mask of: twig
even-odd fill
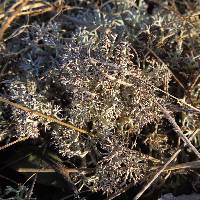
[[[32,195],[33,195],[33,191],[37,178],[37,172],[34,177],[34,179],[30,189],[29,192],[27,199],[28,200],[30,200]]]
[[[40,2],[36,2],[23,6],[23,7],[19,13],[18,12],[17,17],[28,15],[30,15],[34,16],[43,14],[47,12],[50,12],[58,10],[63,10],[61,11],[76,9],[81,9],[81,7],[73,7],[66,4],[62,5],[59,5],[55,3],[53,4],[50,3],[45,1],[38,1]],[[10,10],[5,13],[1,13],[0,16],[0,21],[4,19],[8,13],[10,13],[14,12],[14,8],[13,6]]]
[[[195,160],[197,161],[194,161],[183,163],[172,165],[167,167],[164,171],[164,172],[175,171],[179,170],[192,169],[196,169],[200,168],[200,160]],[[160,166],[157,166],[153,167],[149,170],[153,171],[157,170],[162,167]]]
[[[52,168],[44,169],[46,168],[42,169],[44,168],[39,169],[41,168],[38,169],[36,168],[19,168],[15,170],[20,173],[52,173],[56,171]]]
[[[0,146],[0,151],[9,147],[15,144],[26,140],[30,138],[30,136],[25,136],[27,137],[20,138],[12,142],[1,147]]]
[[[189,90],[192,90],[198,82],[200,79],[200,73],[199,71],[196,77],[191,85]]]
[[[176,151],[166,163],[159,171],[160,172],[156,173],[154,177],[149,181],[147,185],[145,185],[145,187],[132,199],[134,200],[138,200],[143,194],[151,185],[160,175],[167,167],[178,155],[181,151],[181,149],[180,149]]]
[[[75,171],[78,169],[73,169],[69,170],[69,168],[66,168],[65,165],[64,165],[60,162],[56,162],[53,160],[49,158],[47,158],[46,157],[45,162],[48,162],[46,163],[56,171],[54,172],[56,172],[61,175],[62,175],[62,176],[65,180],[69,181],[69,173],[73,172],[70,170],[74,170],[74,174],[75,173],[79,171]]]
[[[160,183],[156,184],[155,188],[153,188],[147,193],[143,196],[144,198],[145,199],[146,199],[152,195],[164,185],[166,181],[170,176],[171,175],[171,171],[167,172],[167,173],[161,181]]]
[[[199,113],[200,113],[200,109],[199,109],[195,107],[190,104],[187,103],[181,99],[178,98],[172,95],[167,92],[166,92],[163,90],[155,86],[151,85],[149,85],[155,88],[155,90],[159,91],[169,96],[175,100],[178,102],[176,103],[182,104],[186,106],[191,108],[193,110]]]
[[[40,112],[32,110],[29,108],[24,106],[17,103],[14,103],[7,99],[2,97],[0,97],[0,102],[3,102],[16,108],[29,113],[34,116],[37,116],[47,120],[51,122],[54,122],[58,124],[67,128],[68,128],[78,131],[78,132],[92,136],[92,134],[87,131],[83,129],[79,128],[76,127],[71,124],[64,122],[50,115],[46,115]]]
[[[196,160],[198,161],[193,161],[179,164],[173,165],[175,166],[170,166],[168,167],[164,170],[165,172],[178,170],[191,169],[195,169],[200,168],[200,160]]]
[[[56,11],[61,12],[61,10],[63,11],[78,8],[76,9],[80,9],[80,7],[73,7],[66,4],[58,4],[57,2],[52,4],[48,2],[44,1],[34,1],[34,3],[29,4],[30,1],[28,0],[20,0],[22,1],[17,1],[9,10],[3,13],[0,13],[0,21],[2,21],[7,17],[7,19],[0,29],[0,41],[3,40],[3,36],[5,32],[17,17],[29,15],[36,16],[36,15],[40,15],[47,12],[52,12]],[[9,18],[8,16],[9,14],[10,16]]]
[[[52,173],[56,171],[52,168],[46,169],[40,168],[42,169],[30,168],[19,168],[15,171],[22,173]]]
[[[156,99],[154,101],[161,110],[172,126],[173,126],[174,130],[185,143],[185,144],[189,146],[197,156],[200,160],[200,153],[198,151],[191,142],[184,134],[176,122],[174,118],[172,118],[167,110],[159,103],[158,103]]]
[[[2,40],[5,32],[11,24],[16,18],[20,12],[23,7],[27,4],[29,0],[21,0],[21,4],[12,14],[6,21],[2,26],[0,30],[0,41]]]
[[[53,168],[40,168],[42,169],[38,168],[39,169],[35,168],[18,168],[17,171],[21,173],[53,173],[57,171]],[[63,165],[62,168],[63,171],[65,171],[65,173],[77,173],[81,171],[91,171],[95,169],[90,168],[92,169],[85,168],[87,169],[81,168],[68,168]]]
[[[33,177],[38,173],[35,173],[33,174],[27,179],[26,180],[23,184],[24,185]]]
[[[179,170],[187,169],[191,168],[192,169],[196,168],[200,168],[200,160],[196,160],[198,161],[194,161],[178,164],[172,166],[168,166],[164,171],[165,172]],[[51,173],[55,172],[55,169],[51,168],[22,168],[18,168],[17,171],[23,173],[29,172],[34,173]],[[63,169],[64,167],[66,171],[70,173],[76,173],[82,171],[91,171],[95,169],[91,168],[68,168],[63,165]],[[159,166],[151,168],[151,170],[157,170],[162,166]]]

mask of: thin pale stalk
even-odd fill
[[[12,102],[9,100],[5,98],[1,97],[0,98],[0,102],[2,102],[12,106],[23,111],[31,114],[31,115],[40,117],[44,119],[45,119],[50,122],[54,122],[62,126],[67,128],[72,129],[79,132],[84,134],[91,135],[89,132],[83,129],[79,128],[76,127],[71,124],[64,122],[50,115],[47,115],[37,111],[32,110],[29,108],[17,103]]]

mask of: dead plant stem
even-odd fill
[[[12,13],[10,17],[8,17],[8,18],[2,26],[0,30],[0,41],[2,40],[5,32],[9,27],[11,24],[16,18],[21,11],[23,7],[27,4],[29,0],[21,0],[21,5]]]
[[[23,111],[31,114],[31,115],[40,117],[47,120],[47,121],[54,122],[62,126],[67,128],[72,129],[79,132],[84,134],[91,135],[89,132],[83,129],[79,128],[76,127],[71,124],[64,122],[50,115],[47,115],[37,111],[35,111],[29,108],[17,103],[12,102],[9,100],[5,98],[1,97],[0,98],[0,102],[2,102],[12,106]]]
[[[154,177],[149,181],[147,185],[145,185],[141,191],[132,199],[134,200],[138,200],[143,194],[152,184],[160,175],[167,167],[178,155],[181,151],[181,149],[180,149],[178,150],[177,150],[165,164],[159,171],[160,172],[156,173]]]

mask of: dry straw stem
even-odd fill
[[[176,103],[182,104],[190,108],[194,111],[200,113],[200,109],[199,109],[195,107],[190,104],[186,103],[184,100],[177,98],[174,96],[165,91],[150,84],[148,84],[156,89],[156,90],[161,92],[167,95],[168,96],[169,96],[175,100],[178,102]]]
[[[78,8],[80,7],[72,7],[63,3],[64,4],[59,3],[59,1],[56,1],[56,2],[52,4],[46,1],[42,1],[34,0],[36,1],[25,0],[21,0],[19,1],[18,1],[7,11],[3,13],[0,13],[0,21],[1,21],[5,20],[2,26],[0,30],[0,41],[2,41],[5,32],[16,18],[20,16],[30,15],[34,16],[42,14],[47,12],[62,11]],[[10,17],[7,16],[10,15]],[[7,18],[6,21],[5,19],[6,18]]]
[[[35,168],[18,168],[17,171],[21,173],[52,173],[56,172],[55,169],[51,168],[45,168],[47,169],[43,168],[39,169]],[[67,168],[69,169],[66,169],[68,173],[76,173],[80,171],[77,169],[71,168]]]
[[[195,79],[194,80],[191,85],[189,89],[190,92],[195,86],[196,85],[197,85],[199,81],[200,83],[200,72],[198,72]]]
[[[161,174],[163,172],[164,172],[167,167],[178,155],[181,151],[181,149],[180,149],[176,151],[166,163],[159,171],[160,172],[156,173],[154,177],[149,181],[147,185],[145,185],[145,187],[132,199],[134,200],[138,200],[143,194],[152,184]]]
[[[37,172],[35,175],[34,173],[34,178],[30,189],[29,190],[27,198],[29,200],[31,200],[31,196],[33,195],[34,186],[35,186],[38,175],[37,177]],[[25,186],[25,183],[24,184]]]
[[[17,12],[17,17],[21,16],[30,15],[34,16],[43,14],[47,12],[49,12],[61,10],[63,11],[73,9],[78,8],[80,7],[74,7],[64,4],[59,4],[57,1],[53,4],[50,3],[46,1],[41,1],[35,0],[28,4],[23,6],[20,12],[18,14]],[[7,13],[11,13],[14,12],[14,8],[17,6],[12,6],[12,7],[8,12],[4,13],[0,13],[0,21],[1,21],[6,17]]]
[[[19,168],[15,170],[19,171],[17,172],[24,173],[54,173],[57,171],[53,168]],[[65,174],[74,173],[86,172],[90,172],[95,170],[95,168],[69,168],[63,165],[61,166],[60,164],[59,168],[62,169],[62,170]],[[169,168],[171,169],[168,169],[168,171],[173,170],[173,168]],[[186,165],[185,168],[187,167]]]
[[[196,169],[200,168],[200,160],[196,160],[198,161],[194,161],[178,164],[166,167],[164,171],[163,172],[175,171],[179,170]],[[21,167],[23,168],[18,168],[17,171],[21,173],[53,173],[56,171],[52,168],[25,168]],[[68,168],[64,167],[66,168],[64,169],[70,173],[76,173],[82,171],[94,170],[91,168],[92,169],[85,168],[87,169],[75,168]],[[157,169],[161,167],[159,166],[160,167],[154,167],[150,169],[152,170],[159,170]]]
[[[190,140],[190,139],[187,138],[182,131],[176,122],[174,118],[172,118],[167,110],[160,104],[155,100],[154,101],[160,109],[173,127],[174,129],[174,130],[184,142],[184,143],[190,147],[200,160],[200,154],[197,149],[193,146]]]
[[[8,17],[6,21],[2,24],[0,31],[0,41],[2,40],[5,32],[9,27],[13,21],[17,18],[18,15],[21,11],[23,7],[27,4],[29,0],[20,0],[22,1],[15,3],[18,4],[20,3],[21,5],[16,8],[16,10],[12,12],[10,17]]]
[[[196,160],[198,161],[194,161],[178,164],[177,164],[173,166],[169,166],[164,170],[165,172],[172,171],[181,170],[192,169],[196,169],[200,168],[200,160]]]
[[[12,106],[16,108],[25,112],[27,112],[34,116],[37,116],[42,118],[50,122],[54,122],[62,126],[67,128],[72,129],[81,133],[86,134],[90,136],[92,136],[92,134],[85,130],[74,126],[73,125],[62,121],[50,115],[46,115],[40,112],[32,110],[29,108],[24,106],[17,103],[12,102],[9,100],[5,98],[1,97],[0,98],[0,102],[2,102]]]
[[[25,136],[27,137],[20,138],[12,142],[1,147],[0,146],[0,151],[9,147],[15,144],[26,140],[30,138],[30,136]]]
[[[52,167],[55,171],[56,172],[63,176],[64,179],[68,181],[69,181],[70,177],[69,179],[69,173],[71,173],[69,170],[69,168],[66,168],[65,165],[61,164],[63,163],[53,161],[50,159],[46,160],[45,160],[48,164],[48,165]]]

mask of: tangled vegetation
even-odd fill
[[[199,61],[200,36],[199,5],[198,1],[177,0],[171,1],[148,1],[112,0],[74,1],[66,0],[50,1],[29,0],[11,1],[5,0],[0,5],[0,19],[1,23],[0,36],[1,41],[0,52],[0,151],[1,158],[0,163],[0,199],[133,199],[157,199],[164,194],[171,193],[175,195],[185,194],[185,188],[189,188],[187,193],[199,193],[199,163],[200,155],[199,151],[200,137],[200,72]]]

